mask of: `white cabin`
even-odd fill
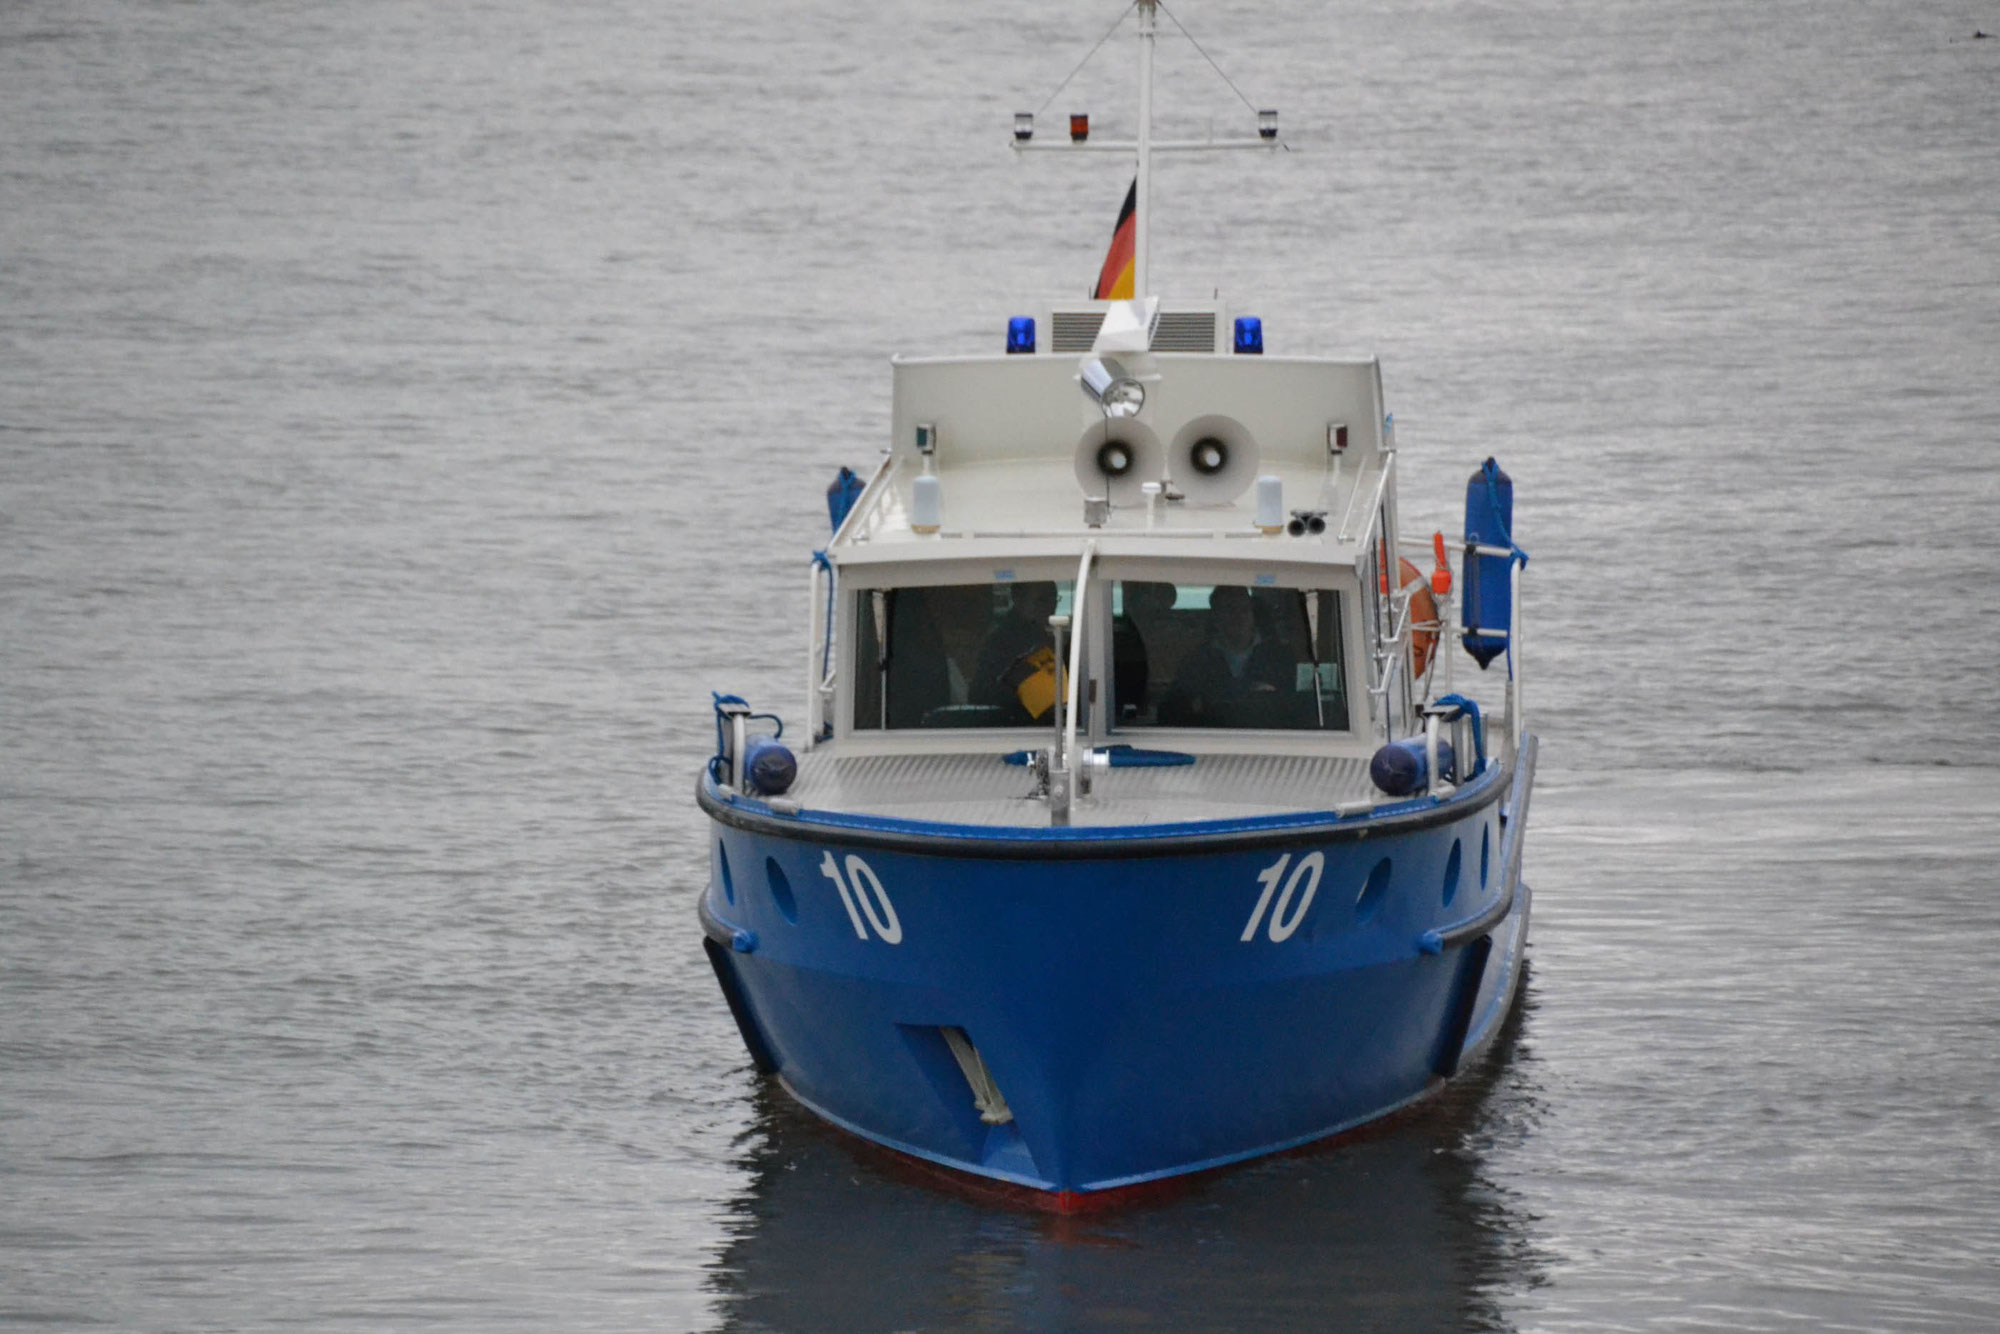
[[[1386,424],[1377,362],[1234,353],[1220,307],[1165,308],[1150,300],[1076,303],[1041,312],[1035,353],[894,360],[891,446],[827,548],[835,595],[815,567],[807,743],[843,757],[985,755],[1042,750],[1060,773],[1117,744],[1197,755],[1297,756],[1364,762],[1382,741],[1413,729],[1408,592],[1383,597],[1383,570],[1397,570],[1393,432]],[[1143,390],[1143,403],[1114,417],[1082,381],[1094,358]],[[1069,644],[1047,622],[1068,616]]]

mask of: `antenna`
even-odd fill
[[[1039,142],[1034,141],[1034,112],[1015,113],[1012,146],[1016,152],[1131,152],[1136,158],[1136,212],[1134,235],[1134,297],[1145,298],[1149,293],[1151,159],[1155,153],[1239,149],[1274,150],[1283,145],[1277,134],[1277,111],[1255,108],[1257,135],[1256,139],[1155,140],[1152,135],[1153,64],[1160,0],[1134,0],[1140,43],[1138,138],[1130,140],[1090,140],[1087,115],[1071,115],[1069,142]],[[1168,16],[1192,43],[1193,37],[1170,12]],[[1107,33],[1085,58],[1085,64],[1111,34]],[[1074,70],[1056,90],[1057,95],[1075,74]],[[1224,74],[1224,81],[1242,97]],[[1053,93],[1042,109],[1055,99]]]

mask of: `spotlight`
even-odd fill
[[[1144,406],[1146,396],[1144,387],[1127,373],[1122,365],[1109,357],[1085,359],[1080,368],[1080,382],[1086,394],[1098,404],[1107,418],[1126,418],[1136,416]]]

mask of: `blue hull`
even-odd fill
[[[1534,752],[1516,774],[1493,769],[1444,803],[1418,802],[1394,818],[1282,825],[1238,820],[1167,840],[1110,830],[1012,848],[969,832],[908,838],[893,828],[779,817],[703,782],[702,803],[715,820],[711,881],[699,908],[711,958],[754,1059],[826,1120],[906,1154],[1018,1186],[1065,1194],[1114,1190],[1293,1147],[1378,1118],[1422,1096],[1496,1032],[1515,993],[1530,906],[1517,872]],[[983,1118],[970,1073],[946,1029],[964,1035],[1006,1104]]]

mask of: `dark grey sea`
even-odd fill
[[[1451,528],[1466,475],[1491,453],[1515,476],[1529,568],[1524,691],[1545,744],[1526,862],[1537,911],[1525,1003],[1497,1058],[1412,1117],[1347,1147],[1250,1166],[1155,1207],[1060,1224],[939,1194],[853,1152],[754,1079],[701,955],[692,906],[708,864],[693,778],[710,744],[709,688],[798,710],[809,550],[824,540],[826,479],[885,441],[890,352],[998,349],[1008,314],[1089,284],[1128,176],[1111,158],[1014,160],[1011,113],[1042,104],[1122,2],[824,3],[7,0],[0,4],[0,1324],[131,1330],[1995,1330],[2000,1318],[2000,37],[1993,0],[1417,0],[1318,6],[1179,0],[1170,7],[1254,102],[1279,108],[1290,153],[1170,159],[1155,183],[1156,286],[1261,315],[1273,352],[1380,354],[1401,443],[1406,525]],[[1243,103],[1177,35],[1160,56],[1166,127],[1247,132]],[[1106,50],[1045,111],[1129,124],[1129,61]]]

